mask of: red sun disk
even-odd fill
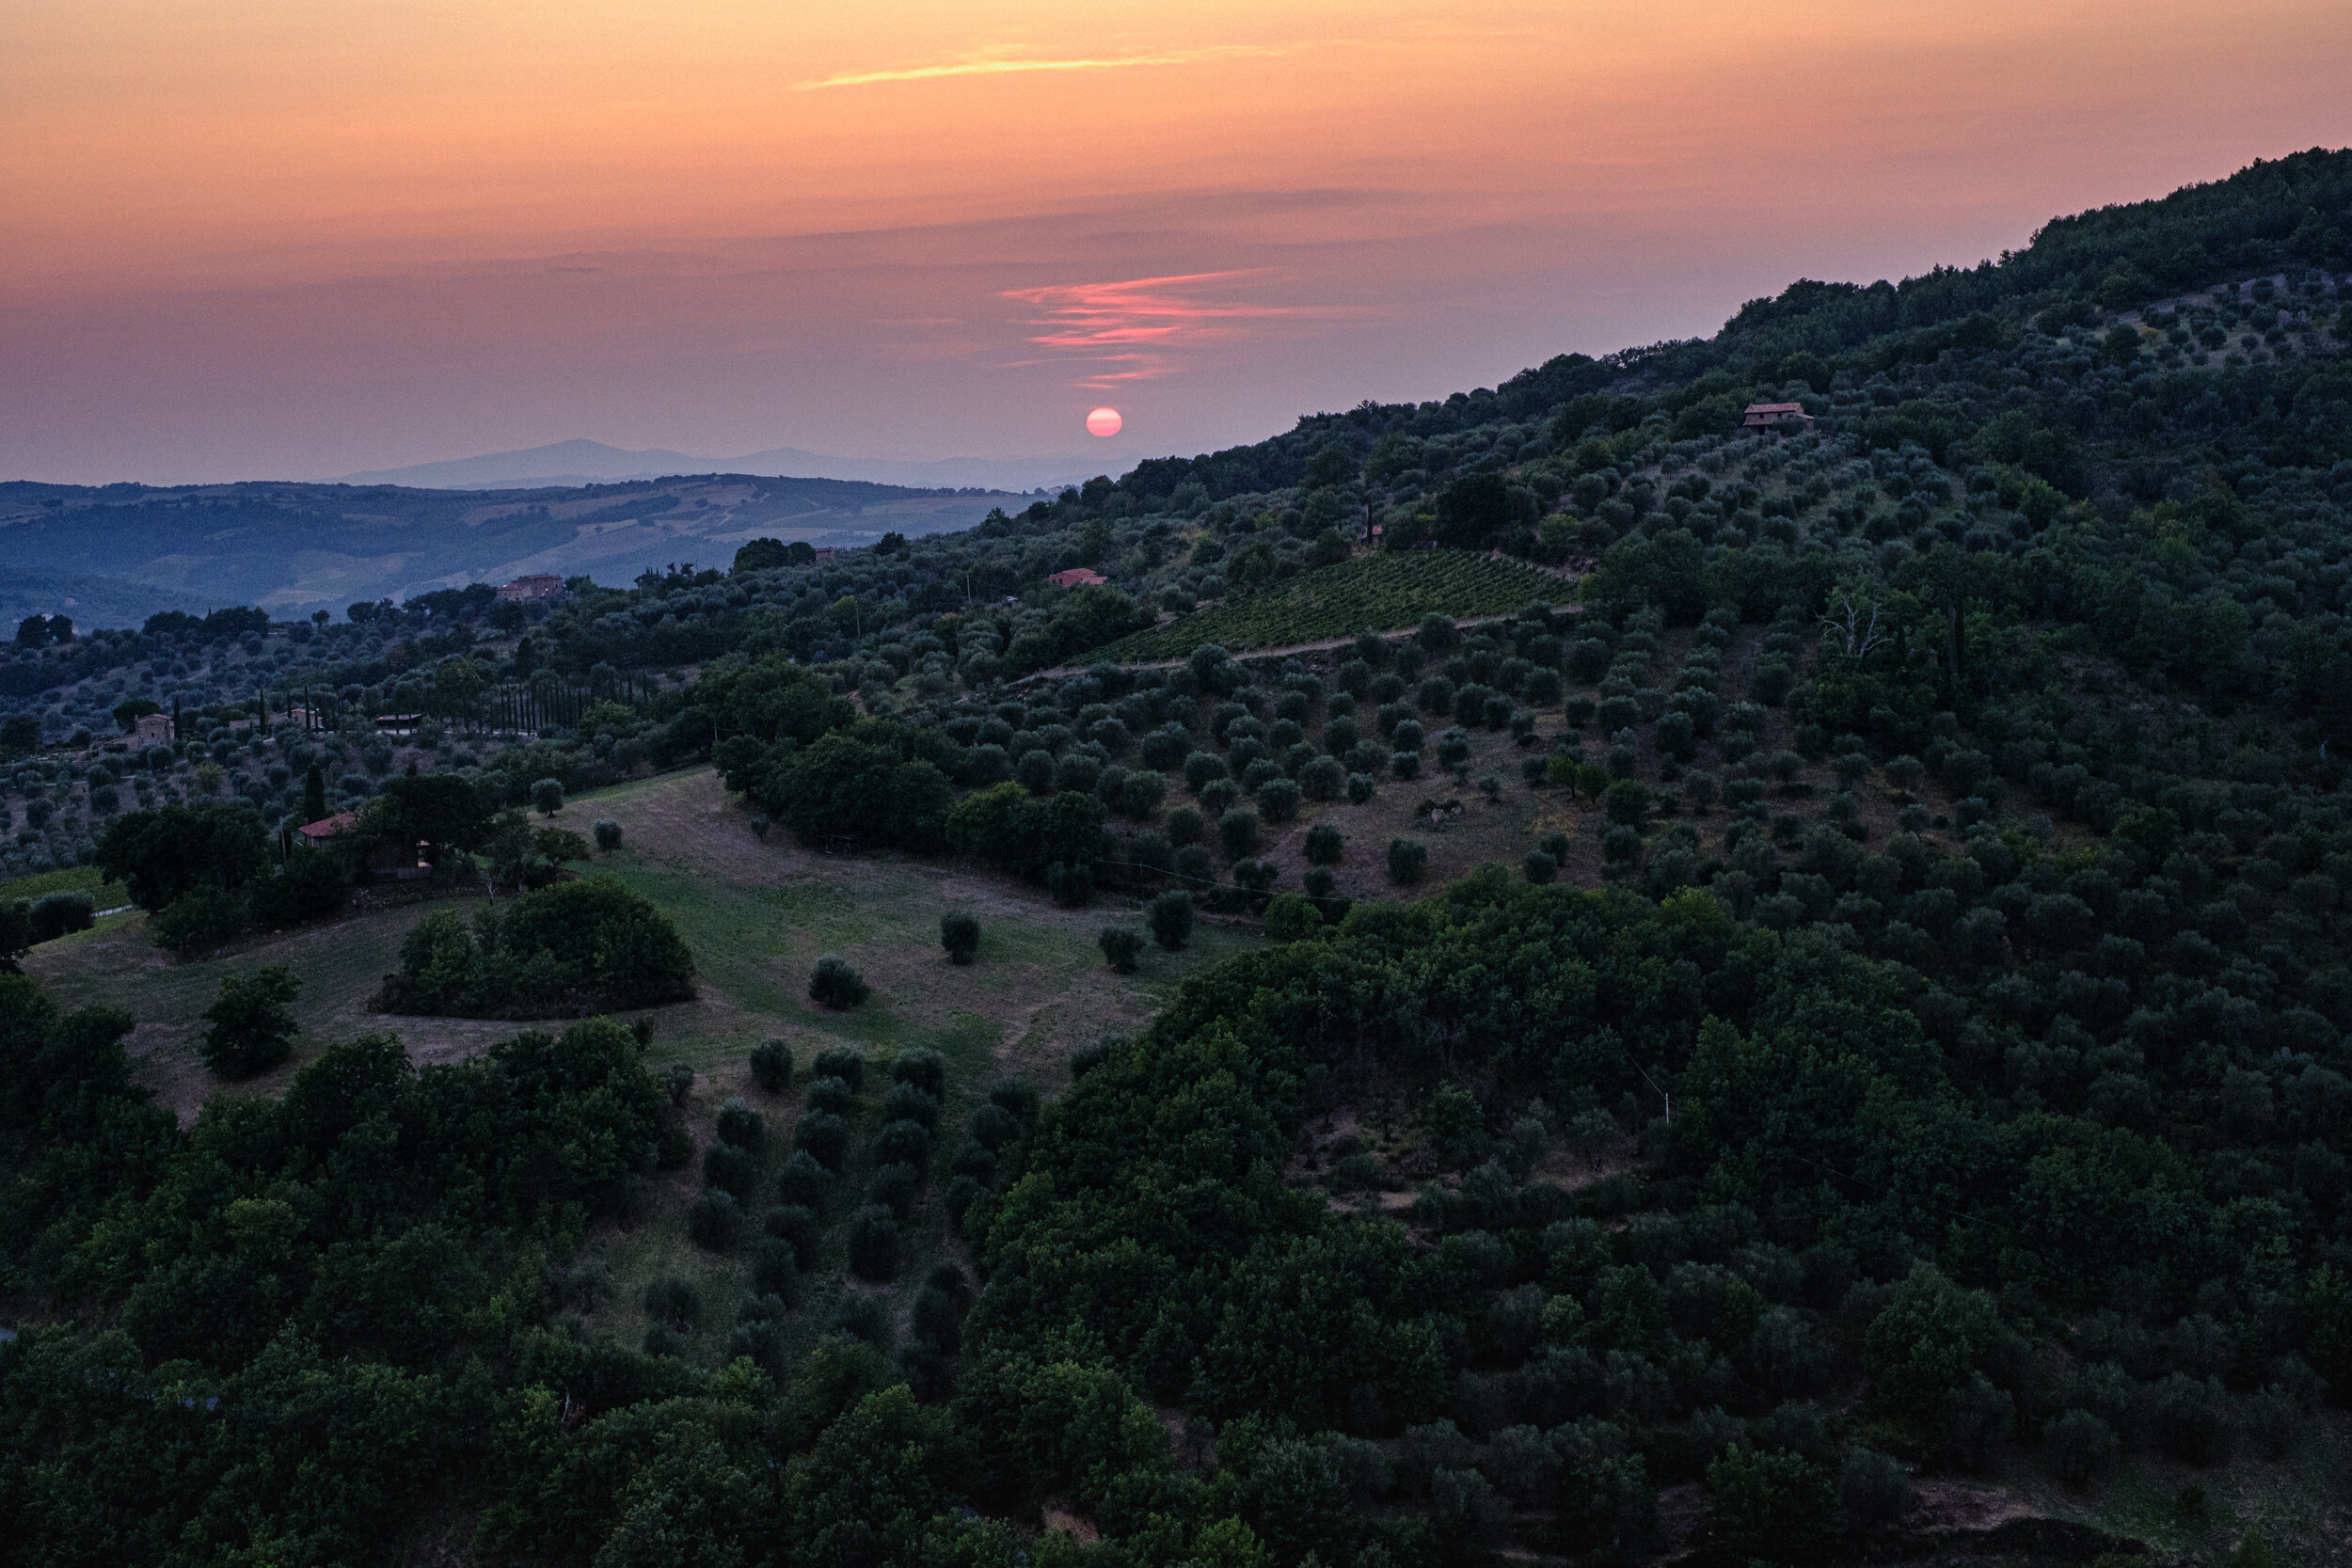
[[[1107,438],[1118,434],[1123,425],[1122,417],[1117,409],[1105,406],[1095,408],[1089,413],[1085,420],[1087,430],[1095,436]]]

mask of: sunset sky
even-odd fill
[[[2352,142],[2352,12],[2342,2],[2200,4],[1512,3],[853,4],[585,0],[13,0],[0,19],[0,477],[88,482],[319,476],[584,437],[722,455],[780,445],[887,457],[1071,454],[1116,473],[1141,456],[1254,440],[1306,412],[1485,386],[1551,355],[1712,331],[1741,301],[1804,275],[1866,280],[1997,254],[2053,214],[2224,176],[2255,157]],[[1123,432],[1096,441],[1082,421],[1100,404],[1123,411]]]

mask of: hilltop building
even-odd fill
[[[524,603],[546,602],[561,597],[564,592],[564,582],[561,577],[549,574],[533,574],[517,578],[495,590],[500,602]]]
[[[1050,575],[1046,580],[1053,585],[1065,588],[1074,588],[1084,586],[1105,585],[1108,580],[1105,577],[1090,568],[1075,567]]]

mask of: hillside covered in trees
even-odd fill
[[[1868,288],[1802,281],[1704,340],[1549,362],[1488,390],[1315,417],[1260,445],[1148,463],[972,528],[814,560],[779,543],[527,609],[453,592],[291,625],[236,610],[99,632],[28,622],[1,673],[18,875],[92,862],[110,818],[201,807],[276,826],[333,805],[384,821],[442,787],[527,863],[532,800],[708,761],[739,800],[747,856],[771,832],[839,851],[958,860],[1105,915],[1108,962],[1185,942],[1196,910],[1263,927],[1266,944],[1196,977],[1149,1027],[1071,1061],[1066,1089],[957,1081],[929,1053],[819,1059],[788,1131],[733,1101],[703,1148],[693,1243],[739,1265],[737,1300],[648,1283],[642,1341],[592,1333],[596,1237],[628,1232],[644,1176],[697,1157],[671,1096],[610,1022],[529,1027],[473,1061],[422,1068],[372,1038],[304,1061],[282,1099],[218,1098],[183,1129],[135,1081],[119,1012],[61,1013],[25,978],[0,983],[0,1144],[20,1195],[0,1218],[0,1500],[26,1560],[363,1560],[1433,1568],[1523,1557],[1570,1563],[1865,1560],[1962,1540],[1957,1497],[1990,1498],[1968,1545],[2012,1561],[2341,1561],[2352,1367],[2352,152],[2311,151],[2162,199],[2058,219],[2000,261]],[[461,977],[485,955],[448,912],[426,915]],[[175,739],[112,743],[143,711],[179,711]],[[788,1042],[749,1063],[764,1092],[795,1084]],[[915,1269],[900,1242],[928,1214],[946,1240]],[[258,911],[259,862],[215,890]],[[469,878],[488,840],[436,859]]]

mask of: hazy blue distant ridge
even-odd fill
[[[699,456],[665,449],[628,450],[579,437],[539,447],[338,476],[341,483],[448,489],[485,489],[556,487],[717,472],[859,481],[918,488],[1027,491],[1083,481],[1088,466],[1078,460],[1048,457],[1000,459],[961,458],[910,461],[841,457],[780,447],[742,456]]]

